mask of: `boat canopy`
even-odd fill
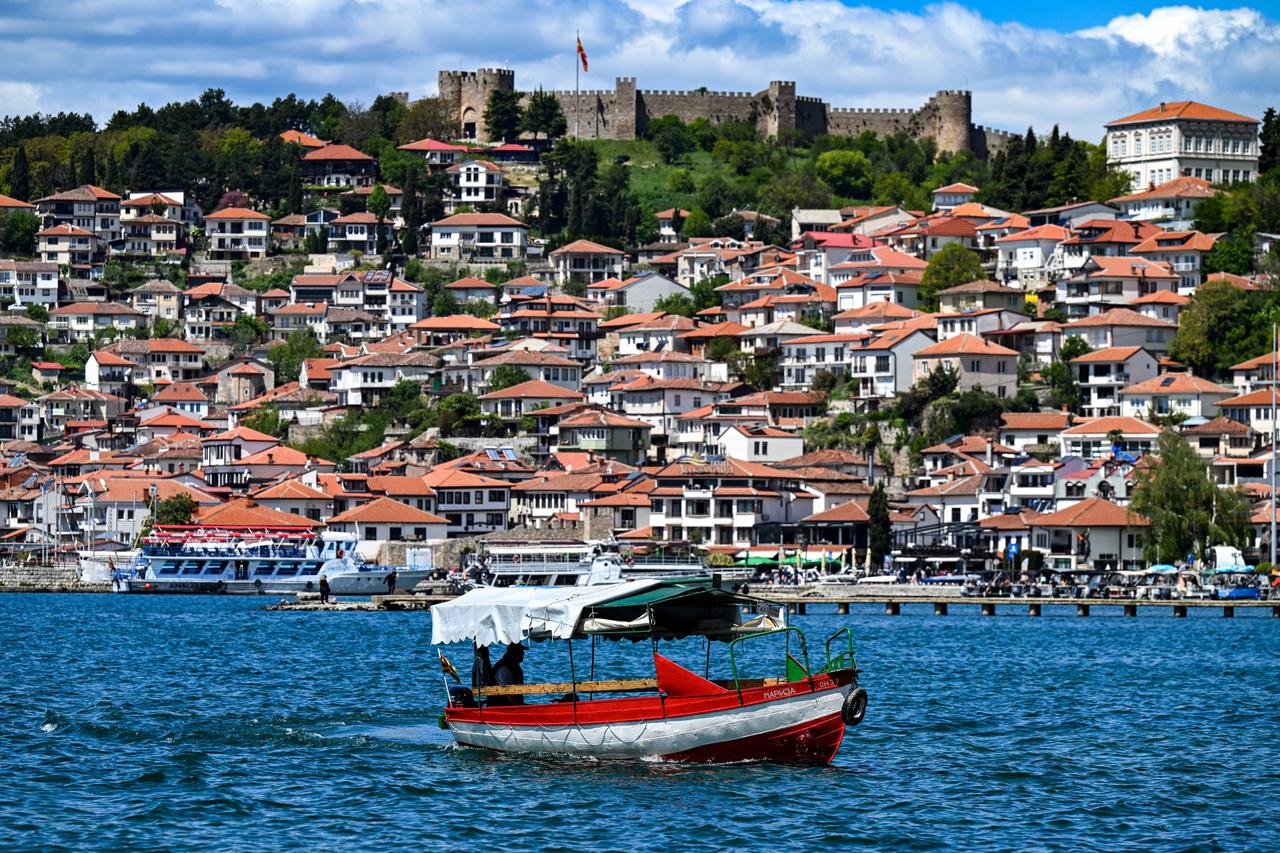
[[[432,644],[470,641],[480,646],[521,642],[525,640],[567,639],[594,635],[641,639],[653,634],[664,638],[697,635],[726,639],[744,630],[768,630],[779,626],[776,620],[756,620],[744,626],[741,620],[741,603],[748,602],[767,607],[768,603],[719,588],[712,580],[704,579],[642,579],[584,587],[486,587],[473,590],[458,598],[432,607]]]

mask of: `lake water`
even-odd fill
[[[329,849],[812,850],[851,845],[885,850],[1256,850],[1280,847],[1274,803],[1280,787],[1280,623],[1263,610],[1224,620],[1215,609],[1174,620],[1166,607],[1128,619],[1101,607],[1085,620],[1052,608],[1038,621],[1012,612],[987,619],[960,607],[937,619],[922,606],[891,619],[872,609],[797,618],[814,646],[840,625],[852,625],[871,703],[864,724],[849,731],[834,765],[826,769],[746,765],[710,767],[516,758],[458,749],[435,722],[443,692],[427,614],[266,613],[263,599],[0,594],[0,848],[7,850],[74,848],[221,850]],[[643,676],[643,647],[609,644],[600,651],[600,669]],[[539,646],[525,661],[531,679],[553,673]],[[761,649],[753,663],[768,666],[774,652]],[[458,649],[450,655],[465,671],[469,656]]]

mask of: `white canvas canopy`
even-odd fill
[[[660,586],[660,580],[633,580],[620,583],[581,587],[486,587],[473,590],[454,600],[431,607],[433,644],[471,641],[480,646],[515,643],[531,637],[564,639],[572,636],[585,608],[624,598]]]

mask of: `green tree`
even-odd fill
[[[529,381],[530,377],[526,371],[516,365],[504,364],[494,369],[490,375],[489,382],[489,392],[501,391]]]
[[[901,172],[888,172],[878,176],[873,184],[872,199],[874,204],[883,206],[897,205],[909,210],[927,210],[930,203],[924,191],[907,176]]]
[[[683,233],[686,238],[693,237],[704,237],[713,236],[713,225],[709,216],[699,208],[695,208],[690,213],[683,225]]]
[[[538,88],[530,96],[520,120],[520,130],[533,134],[535,141],[541,134],[550,140],[566,135],[567,122],[558,98],[552,93],[544,92],[542,88]]]
[[[883,557],[892,552],[891,524],[889,514],[889,505],[883,481],[879,481],[874,486],[868,502],[869,529],[868,534],[868,546],[871,552],[871,561],[873,566],[881,566]]]
[[[18,326],[9,329],[6,341],[18,354],[30,353],[38,351],[41,345],[40,333],[35,329],[25,326]]]
[[[1264,309],[1264,297],[1257,292],[1245,291],[1227,282],[1215,281],[1201,286],[1179,316],[1179,323],[1170,346],[1170,357],[1192,366],[1199,375],[1226,375],[1232,365],[1269,351],[1270,327],[1257,321]]]
[[[1210,545],[1223,544],[1246,547],[1250,533],[1249,503],[1242,489],[1219,489],[1211,480],[1205,463],[1185,440],[1173,432],[1164,431],[1157,440],[1154,460],[1134,472],[1137,481],[1129,507],[1130,511],[1149,520],[1151,525],[1144,539],[1144,557],[1152,563],[1170,563],[1192,554],[1202,558]]]
[[[461,313],[461,308],[456,299],[451,292],[442,289],[437,293],[432,302],[432,315],[438,317],[449,316],[453,316]]]
[[[288,196],[286,202],[286,211],[290,214],[302,214],[303,193],[299,162],[295,159],[290,166]]]
[[[97,176],[95,150],[95,145],[91,142],[86,148],[81,162],[78,180],[79,185],[89,184],[93,185],[97,183]]]
[[[520,105],[520,93],[515,91],[494,90],[490,94],[483,113],[483,117],[487,130],[487,138],[492,141],[511,141],[517,137],[521,122],[522,113]]]
[[[228,333],[228,337],[235,352],[242,353],[265,341],[270,334],[270,326],[266,321],[258,317],[245,314],[241,314],[236,320]]]
[[[23,210],[18,210],[0,215],[0,247],[6,252],[19,255],[34,255],[37,247],[36,236],[41,227],[39,216],[34,213]]]
[[[419,246],[419,232],[421,223],[418,194],[419,167],[416,161],[407,168],[402,190],[401,214],[404,220],[404,227],[401,239],[401,252],[410,258],[416,257]]]
[[[666,187],[668,192],[679,194],[693,194],[696,190],[696,186],[693,178],[688,170],[684,169],[674,169],[668,177]]]
[[[307,329],[291,331],[283,343],[272,347],[268,354],[268,360],[275,370],[277,385],[298,380],[303,363],[307,359],[323,357],[323,349],[313,333]]]
[[[251,415],[243,419],[244,425],[253,430],[279,438],[284,438],[288,435],[289,422],[281,417],[278,407],[274,405],[268,405],[260,408]]]
[[[153,517],[156,524],[169,525],[187,525],[191,523],[198,506],[189,494],[183,492],[166,499],[156,502],[153,509]]]
[[[871,162],[863,152],[855,150],[832,150],[821,154],[816,158],[815,166],[818,176],[838,194],[852,199],[868,199],[872,196],[873,178]]]
[[[167,318],[158,316],[154,318],[152,328],[152,336],[155,338],[166,338],[173,337],[175,332],[175,322]]]
[[[47,323],[49,315],[48,309],[43,305],[36,303],[32,303],[25,306],[24,313],[31,320],[42,323]]]
[[[923,273],[920,290],[921,301],[926,311],[936,311],[938,307],[938,293],[948,288],[984,278],[980,259],[975,252],[957,243],[951,243],[946,245],[933,256]]]
[[[380,255],[385,255],[387,247],[387,236],[385,226],[385,220],[391,208],[391,199],[383,184],[379,184],[374,187],[369,196],[366,209],[377,217],[377,250]]]
[[[403,114],[396,132],[396,142],[403,144],[428,138],[447,140],[458,136],[459,128],[456,115],[441,97],[429,97],[413,102]]]
[[[692,132],[684,122],[677,116],[669,114],[650,121],[645,136],[653,143],[664,163],[676,163],[695,147],[696,140]]]
[[[1068,363],[1074,359],[1092,352],[1092,348],[1083,337],[1075,336],[1069,336],[1062,344],[1059,355],[1061,361]]]
[[[729,363],[739,356],[736,339],[729,337],[714,337],[707,344],[704,351],[704,355],[707,360],[712,362]]]
[[[693,317],[697,310],[693,301],[689,296],[679,293],[657,298],[654,303],[654,310],[668,314],[686,317]]]
[[[1253,271],[1254,255],[1250,241],[1243,236],[1227,235],[1217,240],[1211,249],[1203,257],[1203,272],[1207,274],[1218,272],[1225,272],[1238,275],[1247,275]]]
[[[25,147],[20,143],[16,148],[10,167],[8,189],[8,195],[22,201],[28,201],[31,195],[31,188],[30,167]]]
[[[1259,174],[1266,174],[1280,165],[1280,117],[1274,107],[1268,107],[1264,112],[1260,135],[1260,149],[1258,167]]]

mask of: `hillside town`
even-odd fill
[[[1004,194],[961,180],[911,186],[895,201],[781,207],[745,197],[712,212],[700,188],[676,190],[700,204],[649,210],[637,198],[643,151],[663,152],[652,168],[689,172],[712,156],[670,142],[690,126],[674,116],[627,150],[567,139],[563,113],[529,121],[540,92],[505,133],[500,92],[480,126],[394,144],[395,154],[373,156],[314,127],[276,132],[253,144],[284,153],[277,196],[224,184],[199,173],[177,186],[169,172],[112,164],[109,190],[82,153],[67,171],[31,169],[22,143],[0,171],[0,304],[0,540],[8,557],[132,549],[157,522],[248,530],[283,526],[354,534],[372,559],[400,560],[406,547],[432,547],[437,566],[452,567],[485,542],[603,542],[644,552],[689,548],[715,565],[752,565],[751,559],[913,572],[958,556],[1128,569],[1204,555],[1208,545],[1235,545],[1256,565],[1272,548],[1275,419],[1278,226],[1241,227],[1227,198],[1267,192],[1260,216],[1276,216],[1280,131],[1272,109],[1264,121],[1192,101],[1164,102],[1106,124],[1098,163],[1114,195],[1003,209],[1017,153],[1057,144],[1029,133],[988,161],[927,148],[937,164],[978,163]],[[836,200],[858,195],[840,190],[836,149],[813,155]],[[627,225],[591,228],[575,180],[590,171],[595,221]],[[1170,505],[1168,483],[1177,477],[1205,506]],[[1211,519],[1179,534],[1170,517]],[[394,184],[380,163],[406,165]]]

